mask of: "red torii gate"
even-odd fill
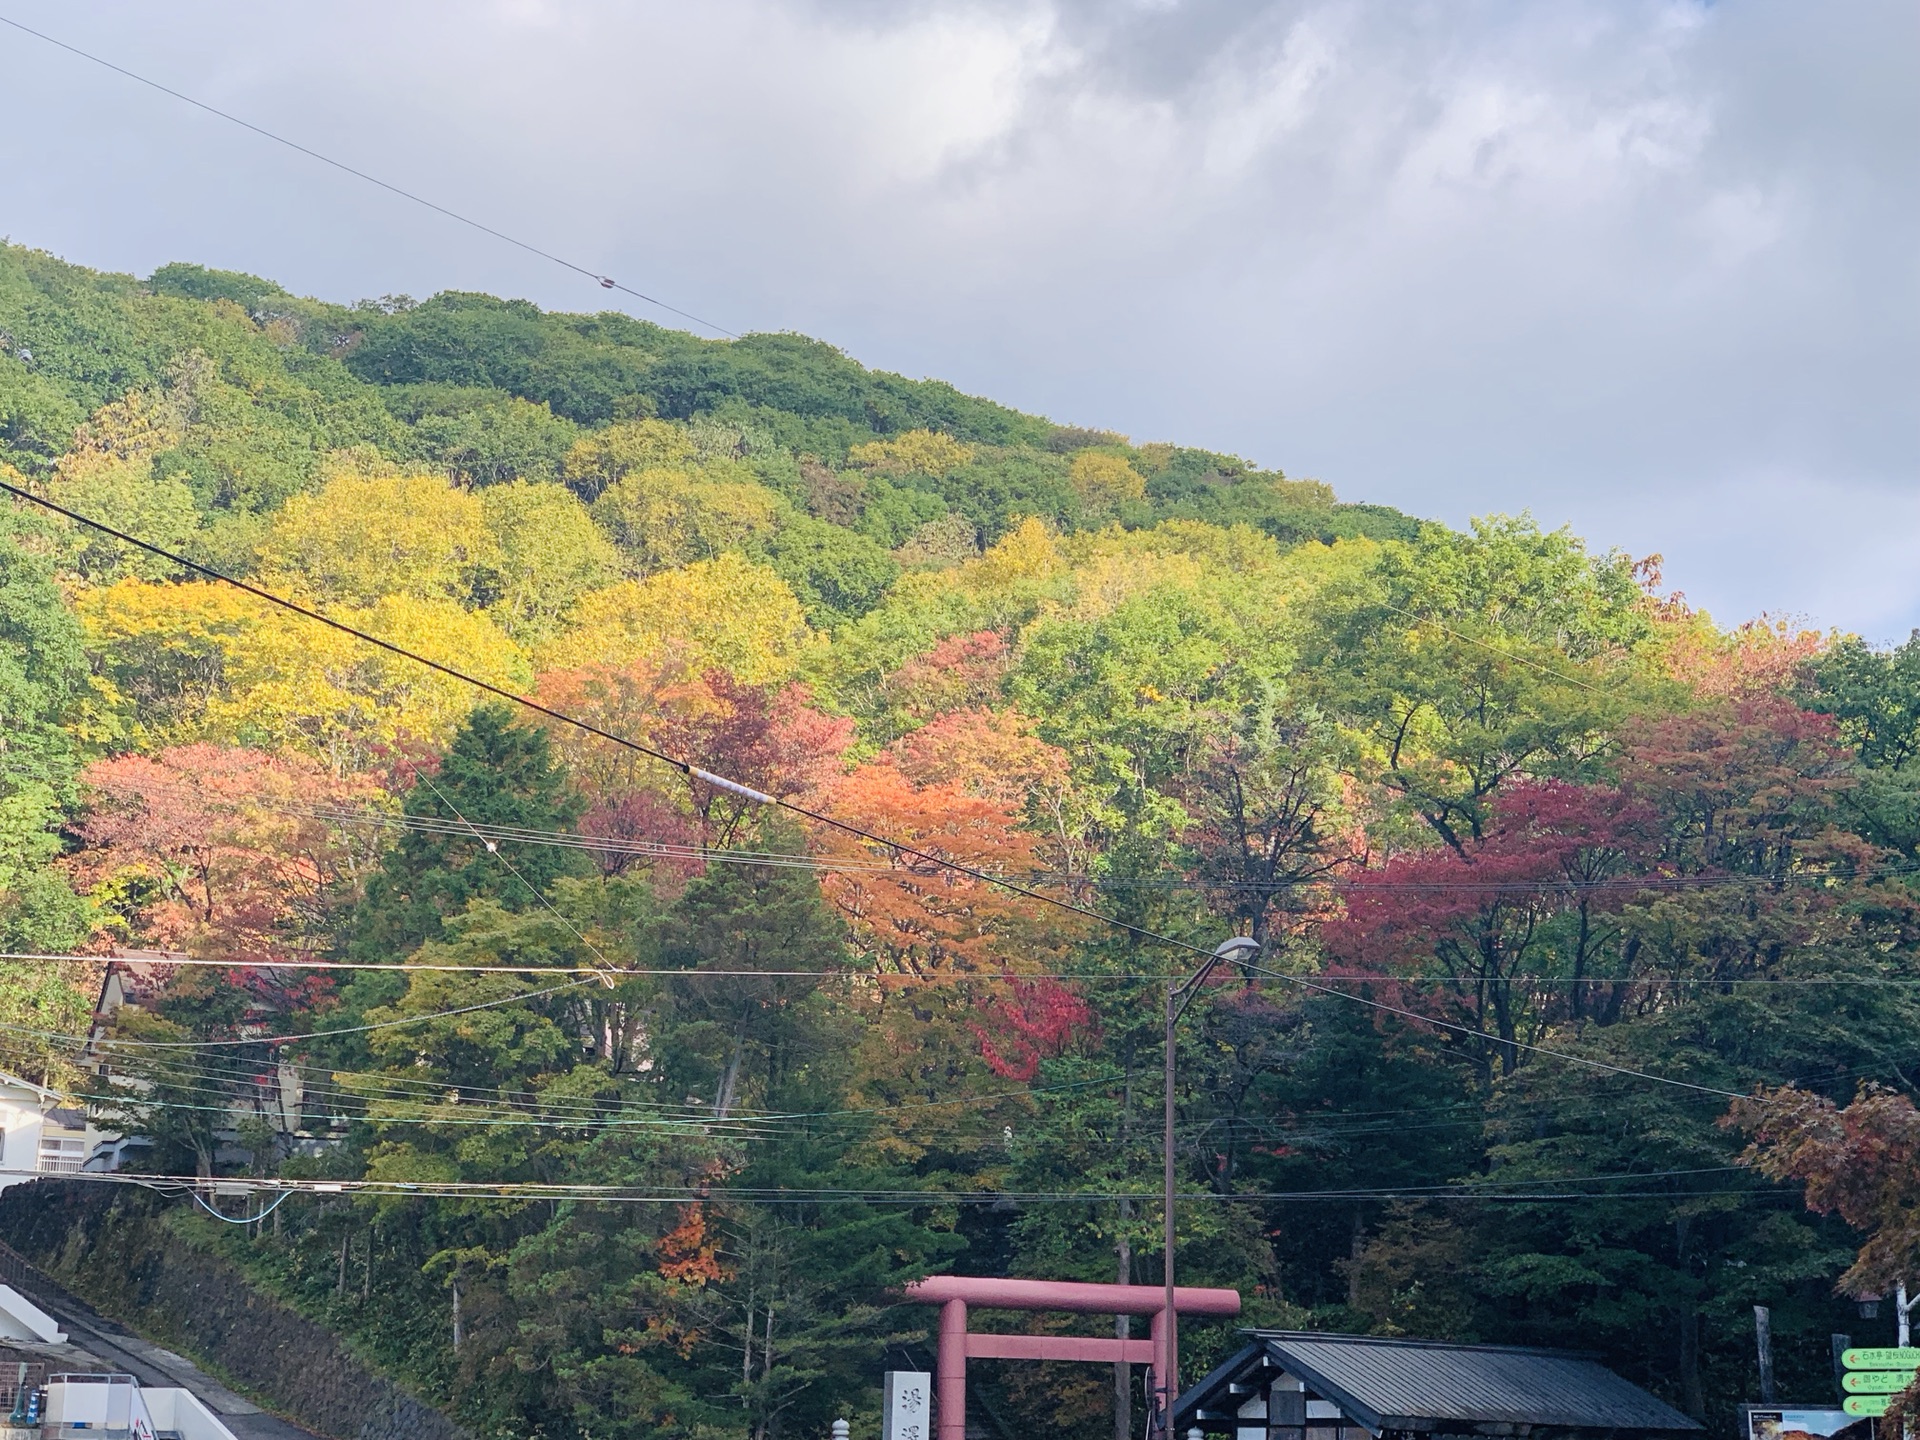
[[[940,1306],[936,1386],[938,1406],[937,1440],[965,1440],[966,1360],[976,1358],[1145,1363],[1162,1372],[1166,1295],[1164,1287],[981,1277],[933,1276],[906,1287],[907,1300]],[[1144,1340],[1089,1337],[976,1334],[968,1331],[968,1307],[1152,1316],[1151,1338]],[[1175,1310],[1181,1314],[1232,1316],[1240,1314],[1241,1296],[1233,1289],[1176,1287]]]

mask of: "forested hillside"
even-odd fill
[[[1055,425],[936,383],[878,373],[799,335],[710,342],[617,315],[564,316],[478,294],[326,305],[249,276],[170,264],[143,281],[0,249],[0,479],[749,790],[717,785],[19,502],[0,510],[0,940],[12,954],[97,954],[118,943],[189,953],[158,1004],[122,1013],[113,1054],[136,1093],[77,1066],[97,963],[14,960],[0,989],[0,1065],[93,1093],[101,1114],[154,1137],[148,1168],[414,1183],[621,1187],[619,1200],[297,1196],[233,1251],[278,1290],[485,1435],[817,1436],[836,1413],[871,1414],[882,1369],[930,1363],[926,1313],[890,1303],[898,1284],[931,1271],[1157,1279],[1161,991],[1193,958],[1142,937],[1260,939],[1259,961],[1218,977],[1182,1023],[1179,1110],[1183,1278],[1241,1287],[1256,1323],[1576,1346],[1722,1427],[1754,1386],[1751,1305],[1769,1304],[1787,1393],[1826,1396],[1830,1331],[1889,1341],[1833,1290],[1860,1237],[1746,1166],[1729,1100],[1786,1081],[1844,1102],[1864,1080],[1905,1089],[1916,1046],[1913,865],[1920,856],[1920,646],[1892,654],[1762,624],[1725,630],[1659,589],[1658,569],[1507,517],[1456,532],[1207,450]],[[982,1363],[975,1391],[1008,1434],[1112,1435],[1108,1371]],[[906,845],[902,850],[748,798],[755,791]],[[936,862],[949,859],[1093,912],[1053,907]],[[278,1108],[277,1062],[298,1066],[302,1113]],[[1232,1336],[1191,1326],[1189,1376]]]

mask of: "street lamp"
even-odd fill
[[[1245,961],[1260,953],[1260,943],[1248,937],[1235,936],[1221,943],[1194,974],[1178,985],[1169,979],[1166,995],[1164,1070],[1164,1266],[1165,1294],[1163,1323],[1164,1343],[1162,1372],[1156,1381],[1159,1394],[1159,1434],[1169,1438],[1172,1433],[1172,1412],[1177,1393],[1177,1321],[1175,1291],[1175,1031],[1177,1022],[1217,964]]]

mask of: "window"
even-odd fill
[[[37,1169],[43,1173],[66,1174],[81,1173],[86,1157],[86,1141],[83,1135],[67,1135],[43,1131],[39,1144]]]

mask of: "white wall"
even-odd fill
[[[127,1375],[76,1376],[49,1378],[46,1388],[45,1426],[50,1430],[57,1426],[128,1430],[136,1419],[146,1419],[151,1432],[152,1426],[136,1383]]]
[[[142,1391],[156,1430],[176,1431],[186,1440],[236,1440],[232,1433],[199,1398],[181,1387],[148,1388]]]
[[[64,1343],[68,1337],[60,1331],[55,1320],[10,1286],[0,1285],[0,1338],[36,1341],[55,1344]]]
[[[0,1088],[0,1129],[4,1129],[4,1142],[0,1149],[0,1172],[27,1172],[23,1173],[0,1173],[0,1189],[32,1178],[37,1171],[39,1144],[44,1118],[38,1097],[24,1098],[10,1087]]]

